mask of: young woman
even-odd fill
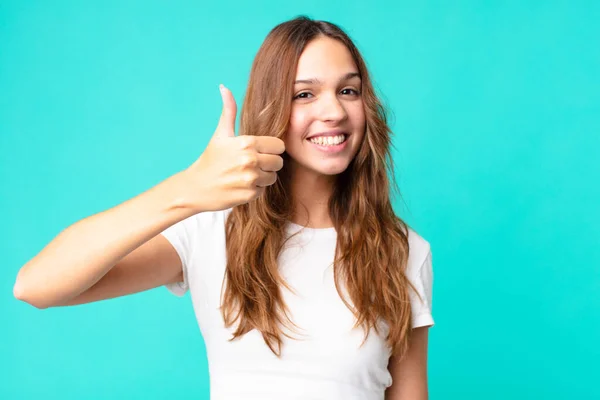
[[[393,173],[389,150],[391,142],[385,112],[374,91],[364,60],[350,38],[335,24],[300,17],[276,26],[266,38],[254,60],[240,120],[240,136],[234,134],[237,107],[230,91],[221,86],[223,110],[216,132],[202,155],[191,166],[136,197],[106,211],[84,219],[67,228],[19,271],[14,296],[39,308],[78,304],[127,295],[163,285],[178,296],[189,290],[196,315],[207,349],[212,399],[427,399],[427,329],[434,324],[431,313],[432,273],[430,245],[392,212],[388,172]]]

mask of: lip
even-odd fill
[[[347,137],[350,135],[346,132],[338,129],[339,130],[333,130],[315,133],[307,137],[307,139],[318,137],[324,137],[337,136],[341,134],[343,134]]]

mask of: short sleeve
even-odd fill
[[[183,282],[178,282],[166,284],[165,287],[173,294],[180,297],[184,295],[189,290],[189,280],[188,273],[192,258],[194,238],[196,233],[196,225],[195,216],[191,216],[167,228],[161,233],[171,244],[179,255],[182,264],[183,276]]]
[[[409,279],[416,289],[419,296],[411,289],[410,291],[412,318],[412,328],[435,325],[432,316],[432,298],[433,280],[432,257],[430,249],[424,260],[418,269],[409,275]]]

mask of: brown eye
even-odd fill
[[[303,99],[307,98],[306,96],[311,94],[307,92],[303,92],[301,93],[300,93],[293,98],[296,99]]]
[[[350,88],[346,88],[348,89],[343,89],[342,92],[343,92],[349,91],[354,92],[350,94],[357,95],[360,93],[358,91]]]

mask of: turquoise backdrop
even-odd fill
[[[11,291],[18,269],[62,230],[78,220],[121,203],[191,164],[201,153],[215,129],[221,109],[218,83],[228,85],[241,105],[252,59],[271,27],[298,15],[332,21],[346,29],[364,54],[381,95],[393,112],[396,175],[405,202],[395,202],[399,214],[432,244],[434,275],[433,315],[437,324],[430,330],[429,375],[430,399],[600,399],[600,211],[600,3],[596,1],[310,1],[216,2],[186,1],[4,1],[0,2],[0,202],[2,266],[0,270],[0,399],[208,399],[209,387],[206,355],[189,296],[177,298],[161,288],[123,298],[73,307],[40,310],[14,299]]]

